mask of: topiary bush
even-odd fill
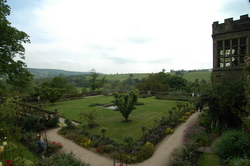
[[[215,149],[218,155],[225,159],[230,158],[240,157],[249,156],[250,154],[250,145],[249,136],[242,132],[233,130],[234,131],[230,131],[223,133],[220,140],[215,144]]]

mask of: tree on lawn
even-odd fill
[[[6,17],[10,15],[10,7],[6,4],[7,0],[0,0],[0,55],[0,77],[4,77],[7,79],[7,83],[13,85],[13,88],[14,86],[16,90],[21,90],[25,88],[27,88],[30,83],[33,76],[28,70],[24,68],[26,65],[24,61],[25,57],[24,55],[25,53],[25,49],[22,44],[24,43],[28,43],[30,42],[29,37],[26,33],[15,28],[11,26],[11,24],[7,19]],[[18,57],[18,60],[16,60],[16,57]]]
[[[96,79],[100,76],[99,75],[95,70],[96,69],[92,69],[90,72],[90,75],[89,82],[91,90],[93,90],[93,91],[103,86],[105,80],[105,76],[102,77],[101,80]]]
[[[61,97],[64,93],[65,90],[64,89],[54,88],[50,88],[46,87],[48,88],[43,88],[42,91],[43,94],[47,100],[49,100],[50,103],[52,103],[52,105],[61,98]]]
[[[132,91],[128,92],[130,93],[125,93],[119,94],[121,93],[116,93],[114,94],[115,102],[114,102],[118,109],[121,113],[124,118],[125,118],[125,122],[129,122],[128,119],[129,116],[133,109],[135,109],[135,107],[133,107],[137,104],[138,98],[138,91],[136,90]]]

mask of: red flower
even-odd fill
[[[6,165],[11,166],[14,165],[12,164],[14,163],[10,163]]]
[[[118,165],[121,166],[123,166],[123,164]]]
[[[6,160],[5,163],[8,164],[9,163],[13,161],[11,160]]]

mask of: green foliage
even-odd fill
[[[154,151],[154,145],[148,142],[141,148],[141,149],[137,155],[136,156],[138,162],[144,161],[145,160],[149,158],[153,155]]]
[[[199,152],[197,151],[198,147],[196,143],[192,141],[184,144],[184,148],[175,150],[172,154],[171,161],[172,166],[193,166],[197,165],[197,163],[199,159]]]
[[[24,61],[25,57],[24,55],[25,53],[25,49],[23,45],[24,43],[28,43],[30,42],[29,37],[26,33],[15,28],[11,26],[11,24],[7,19],[6,17],[10,15],[10,7],[5,3],[8,2],[4,0],[0,0],[1,9],[0,20],[0,58],[1,56],[0,63],[0,77],[1,77],[5,76],[7,79],[7,83],[10,84],[16,88],[14,89],[20,91],[28,87],[33,77],[31,73],[26,69],[26,65]]]
[[[241,131],[231,130],[233,131],[224,132],[220,139],[215,145],[215,149],[217,154],[225,159],[230,158],[240,157],[249,156],[250,154],[249,148],[250,149],[249,135],[247,135]]]
[[[189,125],[188,125],[186,129],[182,132],[184,133],[183,140],[184,142],[188,142],[192,141],[196,143],[198,144],[196,145],[202,146],[206,146],[208,143],[208,139],[205,132],[205,128],[200,126],[200,124],[198,123],[194,123]]]
[[[95,70],[96,69],[92,69],[90,72],[89,84],[92,91],[96,91],[94,90],[101,88],[103,85],[105,80],[105,76],[102,77],[101,80],[98,79],[99,75]]]
[[[235,159],[230,159],[229,162],[230,166],[249,166],[250,164],[250,159],[246,158],[233,158]]]
[[[61,122],[59,120],[59,116],[57,115],[50,115],[49,121],[47,122],[46,127],[52,128],[53,127],[58,127],[58,123]]]
[[[33,166],[34,164],[32,161],[25,158],[19,157],[15,158],[14,161],[15,165],[22,166]],[[17,163],[19,164],[16,164]]]
[[[77,159],[73,156],[75,156],[72,151],[71,153],[65,154],[67,153],[56,153],[49,157],[49,160],[46,160],[46,163],[44,164],[49,165],[59,166],[66,165],[70,165],[85,166],[89,166],[89,164],[82,163],[80,159]]]
[[[60,142],[52,141],[53,142],[48,141],[47,143],[46,154],[47,156],[51,156],[53,154],[58,152],[63,146]]]
[[[129,114],[131,113],[134,108],[135,110],[135,106],[138,100],[138,91],[136,90],[134,91],[130,91],[129,93],[125,93],[121,94],[117,93],[114,94],[115,102],[114,102],[118,109],[121,113],[122,115],[125,119],[125,121],[128,121]]]
[[[44,129],[45,127],[44,125],[40,123],[40,117],[36,116],[29,116],[25,117],[22,121],[22,129],[25,131],[30,132],[34,132],[39,131]]]
[[[109,130],[105,127],[101,127],[100,129],[100,133],[102,133],[102,137],[104,138],[105,137],[105,133]]]
[[[124,140],[123,140],[126,147],[127,145],[127,153],[130,153],[131,151],[131,147],[134,141],[134,139],[132,135],[125,135],[123,136]]]
[[[171,129],[170,127],[166,129],[165,133],[168,135],[174,133],[174,129]]]
[[[143,82],[136,84],[136,88],[140,91],[146,91],[161,92],[165,92],[169,91],[169,85],[165,82],[161,80],[159,79],[161,79],[159,75],[157,74],[150,74],[147,79],[146,82]],[[164,74],[165,76],[165,73]]]
[[[67,118],[66,120],[65,118],[64,124],[65,122],[66,126],[65,128],[70,129],[75,129],[76,127],[72,122],[72,120],[71,120]]]
[[[99,117],[98,112],[96,110],[92,110],[90,111],[82,112],[79,114],[81,121],[82,119],[87,121],[89,127],[92,128],[97,121]]]
[[[43,94],[47,100],[49,100],[50,103],[52,103],[52,105],[61,98],[65,91],[64,89],[54,88],[46,88],[48,87],[44,88],[43,87],[42,92]]]
[[[243,85],[244,81],[243,78],[239,78],[239,76],[234,72],[226,72],[228,73],[224,73],[224,75],[220,77],[220,81],[216,83],[215,82],[211,88],[212,89],[207,89],[207,92],[201,95],[201,101],[202,105],[206,105],[209,107],[209,111],[207,112],[207,116],[212,120],[214,124],[216,124],[220,126],[235,127],[239,127],[242,123],[240,117],[245,115],[245,110],[242,108],[246,105],[245,101],[245,97],[244,95],[245,91]]]

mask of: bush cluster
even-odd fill
[[[75,158],[73,153],[72,152],[67,154],[65,153],[56,153],[50,156],[49,159],[46,160],[45,165],[49,165],[58,166],[66,165],[85,166],[90,166],[90,165],[83,162],[79,159]]]
[[[246,134],[241,131],[231,130],[233,131],[224,132],[220,140],[216,143],[215,148],[216,151],[218,155],[225,159],[230,158],[235,158],[237,157],[242,158],[245,156],[249,156],[250,154],[250,148],[249,135]]]
[[[193,123],[189,125],[188,125],[186,129],[183,131],[184,135],[183,137],[183,141],[186,142],[195,141],[193,142],[198,143],[196,144],[200,146],[204,146],[208,145],[209,142],[206,134],[205,129],[204,127],[201,127],[199,123]]]
[[[59,119],[59,115],[53,114],[55,115],[48,115],[47,119],[44,115],[44,117],[36,116],[31,116],[23,117],[22,122],[22,129],[27,132],[35,132],[40,131],[46,128],[49,128],[58,127]]]
[[[184,144],[184,148],[175,150],[172,154],[171,158],[171,162],[172,166],[197,166],[198,161],[200,156],[200,153],[197,151],[198,147],[196,143],[192,141]]]

